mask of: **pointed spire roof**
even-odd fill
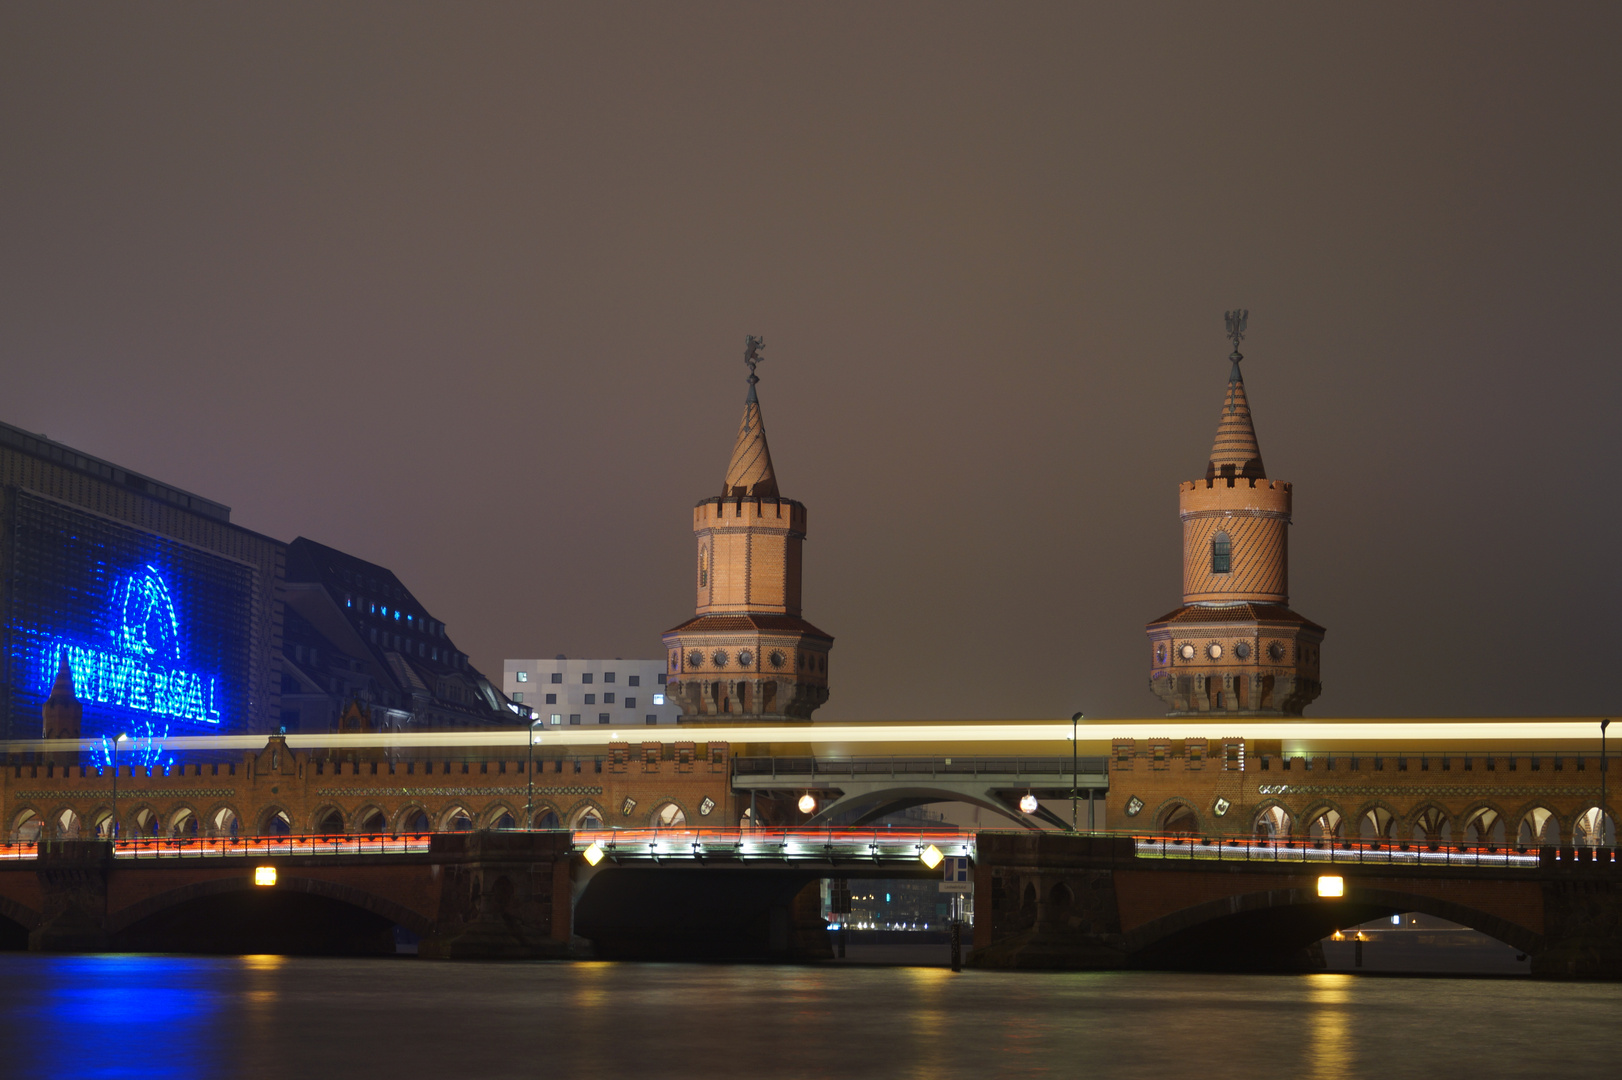
[[[1243,358],[1236,348],[1229,358],[1232,364],[1220,419],[1206,474],[1207,480],[1229,475],[1265,479],[1265,472],[1239,365]]]
[[[68,659],[67,649],[62,649],[60,656],[59,670],[47,701],[53,703],[64,703],[77,700],[72,672]]]
[[[777,497],[779,493],[765,432],[756,389],[758,377],[755,373],[755,366],[761,358],[759,352],[764,342],[753,336],[746,338],[746,362],[750,370],[744,414],[728,467],[723,488],[723,497],[742,496]]]

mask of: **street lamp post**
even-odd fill
[[[111,842],[116,842],[119,823],[117,806],[118,800],[118,760],[117,755],[120,744],[127,739],[127,734],[121,733],[114,740],[112,750],[112,763],[113,771],[111,816],[109,832],[109,838]]]
[[[1073,760],[1071,800],[1072,804],[1072,832],[1078,832],[1078,788],[1079,772],[1078,739],[1077,727],[1084,714],[1079,711],[1072,716],[1072,740]]]
[[[1600,766],[1601,776],[1601,787],[1600,816],[1597,826],[1599,834],[1599,846],[1603,846],[1606,838],[1605,829],[1607,811],[1606,806],[1606,791],[1608,764],[1606,750],[1606,731],[1611,721],[1608,717],[1600,722],[1602,749]]]
[[[533,748],[535,741],[535,727],[543,721],[538,715],[527,727],[527,786],[525,831],[533,829],[533,815],[534,769]]]

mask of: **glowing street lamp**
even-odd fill
[[[603,858],[605,853],[600,844],[594,842],[583,852],[583,856],[589,865],[595,867]]]
[[[1021,811],[1027,814],[1033,814],[1037,811],[1039,803],[1034,794],[1027,792],[1019,801],[1019,807]]]
[[[260,866],[255,869],[254,878],[254,885],[262,887],[271,887],[277,884],[278,872],[275,866]]]
[[[1078,832],[1078,795],[1079,773],[1078,740],[1077,726],[1085,714],[1079,711],[1072,716],[1072,742],[1073,760],[1071,800],[1072,804],[1072,832]]]
[[[920,853],[920,859],[928,869],[932,870],[939,866],[945,857],[937,846],[931,844]]]
[[[1600,765],[1601,779],[1601,789],[1600,812],[1598,824],[1599,836],[1599,845],[1605,845],[1606,800],[1606,791],[1608,764],[1606,749],[1606,731],[1611,721],[1607,718],[1601,721],[1600,725],[1602,748]]]
[[[116,842],[119,823],[117,806],[118,790],[118,748],[128,737],[127,733],[120,733],[114,741],[112,748],[112,762],[113,770],[111,819],[109,831],[109,838],[111,842]]]
[[[525,831],[533,829],[533,802],[534,780],[533,750],[536,739],[535,728],[543,722],[539,715],[531,712],[532,720],[527,729],[528,759],[527,767],[528,783],[526,802]]]
[[[1345,885],[1343,877],[1336,875],[1322,875],[1317,880],[1317,894],[1323,898],[1340,898],[1345,896]]]
[[[811,814],[816,810],[817,804],[816,799],[807,791],[799,800],[797,805],[800,811],[805,814]]]

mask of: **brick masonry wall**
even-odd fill
[[[1311,823],[1330,810],[1340,815],[1340,836],[1357,839],[1363,815],[1379,809],[1390,815],[1390,838],[1413,841],[1415,824],[1432,811],[1431,824],[1446,820],[1451,841],[1463,841],[1468,820],[1480,810],[1490,810],[1503,825],[1505,842],[1514,843],[1521,821],[1537,807],[1553,814],[1560,844],[1572,844],[1577,816],[1598,804],[1601,788],[1598,755],[1503,753],[1340,752],[1284,755],[1278,749],[1240,739],[1230,740],[1118,740],[1111,756],[1105,827],[1119,831],[1156,832],[1186,811],[1194,816],[1193,832],[1214,835],[1252,835],[1260,815],[1277,806],[1288,816],[1290,835],[1307,836]]]
[[[465,812],[477,827],[492,827],[505,813],[522,822],[530,779],[522,756],[431,757],[395,760],[291,749],[274,737],[264,750],[231,762],[177,765],[167,774],[120,766],[117,809],[123,836],[132,836],[142,809],[152,812],[165,836],[188,813],[199,821],[198,835],[214,835],[221,810],[236,815],[239,835],[256,835],[279,810],[289,817],[293,834],[313,833],[332,809],[342,813],[345,832],[357,832],[375,810],[383,814],[390,832],[401,832],[418,811],[426,813],[435,830],[445,829],[457,812]],[[537,821],[550,810],[567,826],[592,809],[608,827],[647,827],[666,804],[678,806],[689,826],[736,827],[741,811],[730,789],[730,748],[722,743],[661,742],[614,745],[598,756],[536,756],[533,803]],[[44,820],[46,838],[89,837],[92,824],[112,810],[112,770],[83,766],[11,763],[0,767],[0,818],[6,841],[16,839],[19,821],[30,813]],[[67,832],[60,827],[64,811],[73,815]]]

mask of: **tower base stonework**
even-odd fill
[[[1297,716],[1321,693],[1317,662],[1324,630],[1285,606],[1244,603],[1225,605],[1186,605],[1147,625],[1153,657],[1150,685],[1172,716],[1217,714],[1240,717]]]

